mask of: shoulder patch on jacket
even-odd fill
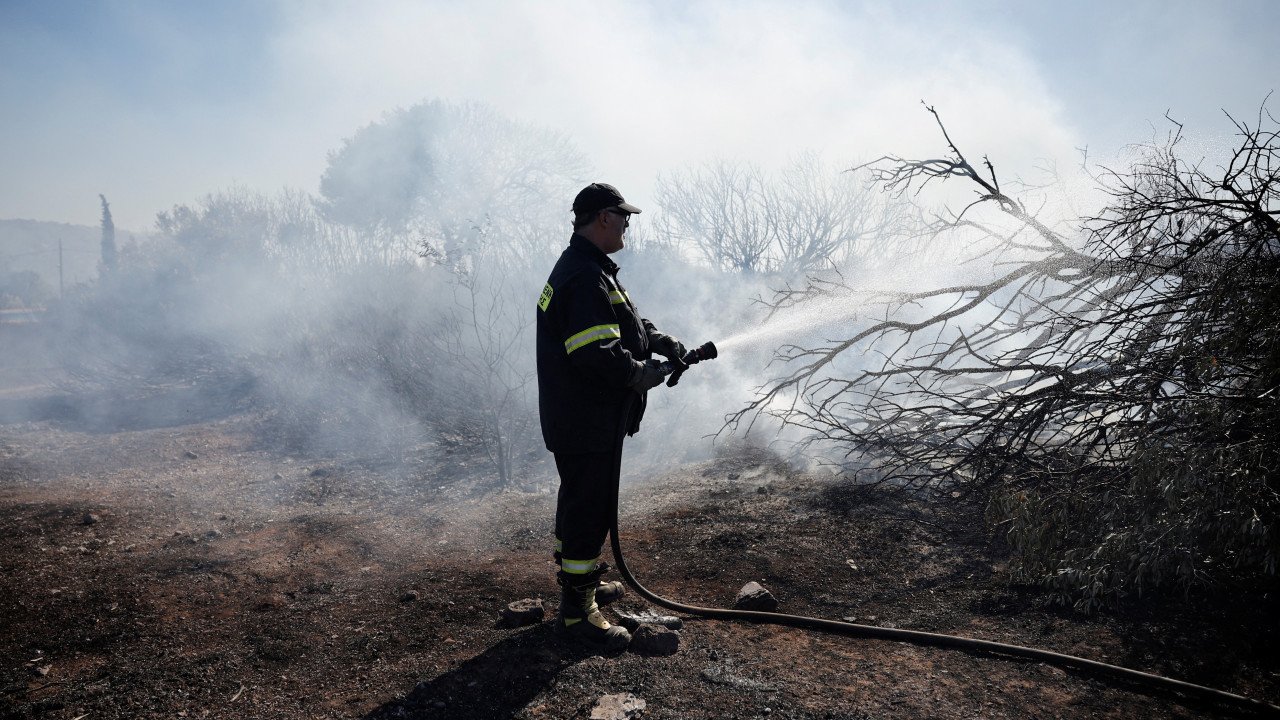
[[[538,304],[539,309],[545,312],[551,300],[554,290],[548,281],[541,294]]]

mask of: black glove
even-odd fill
[[[643,393],[662,383],[665,377],[659,368],[659,363],[653,359],[642,363],[636,362],[629,384],[635,391]]]
[[[673,360],[682,359],[686,353],[686,349],[680,341],[675,338],[660,332],[654,332],[649,335],[650,349],[659,354],[669,359]]]

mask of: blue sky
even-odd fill
[[[68,83],[97,82],[110,92],[121,93],[124,100],[144,102],[173,99],[193,88],[168,82],[180,78],[195,84],[213,98],[234,97],[255,85],[252,70],[265,60],[265,43],[278,28],[272,6],[258,3],[147,3],[73,2],[46,0],[34,3],[6,2],[0,10],[5,21],[3,55],[7,68],[18,71],[6,76],[19,90],[38,91]]]
[[[233,184],[271,192],[286,186],[314,191],[328,151],[387,110],[429,98],[483,101],[516,118],[564,131],[591,157],[600,176],[643,202],[657,173],[720,155],[776,163],[799,151],[817,149],[840,162],[888,154],[937,153],[938,137],[918,101],[935,103],[970,153],[988,153],[1010,174],[1028,170],[1042,157],[1069,163],[1079,145],[1104,158],[1125,143],[1148,139],[1166,110],[1209,138],[1228,130],[1221,107],[1252,119],[1263,97],[1280,83],[1280,60],[1271,40],[1280,19],[1280,3],[1255,0],[1228,2],[788,2],[429,2],[398,0],[363,2],[92,2],[0,0],[0,217],[96,223],[98,192],[108,195],[121,228],[147,230],[156,212]]]

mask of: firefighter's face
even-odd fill
[[[614,253],[624,248],[623,236],[629,224],[629,212],[611,207],[600,214],[605,221],[605,236],[608,247],[604,249],[606,253]]]

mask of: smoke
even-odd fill
[[[804,149],[821,149],[833,158],[862,159],[892,147],[905,153],[940,149],[917,103],[923,98],[951,112],[960,135],[991,147],[998,138],[1004,159],[1015,162],[1070,152],[1082,139],[1016,31],[988,22],[988,14],[942,5],[917,14],[885,4],[714,2],[689,4],[450,2],[385,1],[368,4],[278,2],[203,9],[144,3],[77,9],[75,21],[14,10],[5,67],[22,68],[34,58],[54,58],[39,74],[4,76],[13,122],[0,141],[9,169],[0,181],[0,216],[51,216],[88,224],[96,220],[92,199],[106,191],[121,229],[146,229],[154,211],[236,183],[267,193],[284,186],[316,191],[329,152],[352,131],[427,96],[484,103],[513,119],[565,132],[602,173],[644,208],[657,172],[718,156],[776,164]]]
[[[613,183],[645,210],[633,232],[660,240],[659,176],[721,157],[774,167],[815,148],[840,169],[888,152],[917,157],[942,157],[947,147],[920,99],[939,107],[955,142],[993,160],[1009,182],[1045,157],[1069,167],[1096,111],[1066,103],[1025,28],[998,13],[939,4],[915,12],[889,4],[710,2],[687,5],[458,3],[389,0],[369,5],[283,2],[237,13],[109,5],[88,10],[76,33],[112,38],[83,44],[27,12],[8,25],[29,31],[3,57],[52,57],[57,88],[5,73],[14,127],[0,135],[0,153],[12,161],[0,183],[0,214],[49,215],[94,224],[102,191],[120,228],[146,228],[162,207],[157,237],[120,249],[122,272],[73,298],[77,341],[66,348],[83,391],[99,399],[80,418],[84,427],[108,427],[123,399],[138,399],[135,426],[215,416],[255,404],[266,413],[263,436],[300,451],[403,457],[428,451],[440,426],[459,423],[523,440],[508,462],[539,453],[536,425],[529,428],[532,300],[568,236],[567,207],[576,189],[596,179]],[[678,387],[655,389],[643,430],[627,451],[649,464],[707,456],[723,421],[779,368],[771,363],[776,343],[829,338],[865,307],[857,294],[765,319],[767,309],[752,302],[796,278],[716,272],[692,262],[688,252],[640,243],[617,258],[642,313],[689,345],[721,341],[724,355],[690,370]],[[910,255],[915,263],[883,263],[847,277],[861,291],[926,286],[985,269],[957,268],[958,248],[948,254]],[[1085,190],[1057,195],[1047,212],[1073,218],[1091,204]],[[496,338],[514,360],[488,378],[469,361],[494,351]],[[138,48],[130,57],[112,55],[101,73],[109,44]],[[91,104],[95,133],[71,110]],[[166,400],[155,393],[166,382],[183,390]],[[791,440],[772,427],[759,441]]]
[[[377,463],[407,473],[406,460],[430,455],[439,433],[462,434],[484,451],[497,486],[538,479],[537,459],[545,459],[537,429],[531,303],[569,235],[567,204],[590,172],[582,155],[561,133],[511,120],[487,106],[428,100],[354,131],[328,159],[319,197],[288,189],[269,195],[235,187],[159,214],[155,239],[125,248],[118,271],[108,273],[65,309],[75,329],[63,357],[80,380],[78,405],[61,413],[76,426],[94,430],[140,428],[211,419],[254,407],[264,416],[258,429],[261,443],[279,450]],[[780,176],[762,169],[763,182],[798,181],[804,205],[793,195],[760,194],[764,216],[786,223],[838,207],[843,240],[834,246],[858,291],[770,316],[762,300],[804,277],[713,269],[672,241],[673,215],[658,205],[636,218],[630,250],[617,256],[632,295],[648,318],[692,347],[710,339],[723,347],[721,358],[692,369],[678,387],[654,389],[643,433],[628,443],[629,469],[645,470],[707,457],[721,443],[742,439],[724,424],[780,367],[772,360],[778,344],[823,341],[849,331],[868,294],[957,273],[936,253],[926,256],[892,244],[904,228],[857,223],[859,213],[894,218],[893,200],[862,195],[850,210],[841,198],[856,191],[837,166],[810,158],[803,176]],[[785,450],[803,437],[763,422],[749,440]],[[696,239],[697,229],[683,228],[679,237]]]
[[[156,236],[121,249],[119,265],[80,289],[58,309],[59,363],[71,373],[60,402],[5,409],[5,416],[56,421],[90,432],[142,429],[217,419],[249,409],[258,413],[257,441],[274,450],[378,465],[408,478],[444,433],[465,438],[489,463],[487,485],[517,485],[534,461],[537,436],[532,328],[533,300],[568,233],[567,205],[583,173],[580,156],[553,133],[508,120],[485,106],[428,102],[357,131],[331,158],[324,197],[288,190],[265,194],[238,187],[159,213]],[[362,200],[398,189],[402,202],[361,216]],[[388,170],[386,157],[410,159]]]

